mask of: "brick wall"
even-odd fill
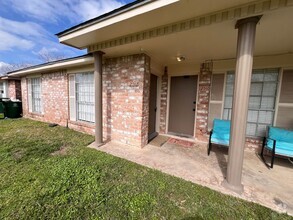
[[[164,134],[166,133],[167,111],[167,103],[168,85],[168,71],[166,66],[165,68],[164,75],[162,76],[161,81],[161,86],[160,109],[160,133]]]
[[[115,140],[127,144],[142,147],[146,145],[148,140],[149,94],[150,72],[150,58],[143,54],[108,59],[104,60],[103,71],[103,130],[104,140]],[[21,81],[23,101],[23,110],[24,116],[45,122],[56,123],[62,126],[67,126],[73,129],[91,134],[94,134],[94,124],[76,121],[69,121],[68,108],[69,97],[68,96],[68,78],[66,72],[56,72],[56,73],[41,74],[42,86],[42,97],[44,114],[29,113],[28,108],[27,79],[23,77]]]
[[[27,91],[27,79],[22,77],[21,84],[22,88],[23,106],[23,113],[24,117],[36,119],[42,121],[52,123],[56,123],[62,126],[67,126],[68,114],[68,78],[66,72],[62,71],[57,72],[43,74],[39,77],[41,77],[41,88],[42,92],[41,99],[42,97],[43,108],[44,114],[32,113],[28,111],[29,107],[28,108]]]
[[[22,99],[21,94],[21,84],[20,80],[8,80],[8,97],[14,100],[14,99],[18,99],[20,100]]]
[[[149,91],[150,69],[150,58],[142,53],[138,55],[135,55],[109,59],[105,60],[103,71],[103,95],[104,135],[107,139],[116,140],[126,144],[142,147],[147,144],[148,126]]]
[[[198,96],[197,105],[196,124],[196,128],[195,135],[196,133],[196,138],[201,141],[207,141],[208,139],[208,121],[209,103],[210,99],[211,81],[212,72],[203,64],[201,67],[198,79],[199,80],[198,87]]]

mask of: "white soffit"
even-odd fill
[[[73,38],[77,37],[81,35],[87,34],[94,31],[114,24],[131,18],[145,13],[165,6],[179,1],[181,0],[154,0],[152,2],[132,10],[130,10],[124,13],[119,14],[115,16],[109,18],[97,23],[73,32],[60,37],[59,40],[61,43]]]
[[[132,32],[131,34],[131,29],[127,35],[120,36],[116,38],[110,38],[105,41],[98,42],[98,38],[94,38],[98,43],[88,45],[88,52],[92,52],[102,50],[113,47],[132,44],[132,43],[151,39],[185,31],[211,25],[212,24],[217,24],[228,21],[233,21],[247,17],[255,16],[265,14],[276,11],[278,9],[290,8],[292,11],[293,0],[284,1],[280,0],[262,0],[258,1],[255,1],[240,5],[230,8],[226,8],[222,10],[206,14],[201,16],[193,17],[185,20],[181,20],[161,26],[159,26],[149,29],[145,29],[139,32]],[[193,4],[186,0],[181,4],[187,6],[188,4],[193,5]],[[180,6],[180,4],[176,4],[176,6]],[[194,1],[193,3],[198,1]],[[87,41],[88,43],[91,41]]]

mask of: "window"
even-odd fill
[[[253,70],[251,83],[248,112],[247,124],[247,128],[246,132],[247,136],[256,137],[264,137],[266,130],[267,125],[273,125],[275,109],[275,103],[277,91],[278,83],[278,69],[263,69],[261,70]],[[232,106],[233,95],[234,85],[234,79],[235,77],[234,72],[228,72],[226,79],[226,86],[224,106],[223,119],[231,120]]]
[[[41,79],[39,78],[31,78],[31,88],[32,106],[32,111],[34,112],[41,113],[42,111],[41,94]]]
[[[75,78],[76,104],[76,112],[77,120],[85,121],[89,122],[93,122],[95,121],[94,114],[94,74],[92,73],[79,73],[81,74],[76,74]]]
[[[7,84],[4,80],[3,82],[0,82],[0,98],[7,98]]]

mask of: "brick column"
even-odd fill
[[[167,102],[168,84],[168,70],[166,66],[165,68],[164,75],[162,76],[161,81],[161,86],[160,109],[160,133],[165,134],[166,132],[167,113]]]
[[[143,55],[144,63],[143,83],[143,91],[142,113],[142,118],[141,137],[141,147],[144,147],[148,142],[148,136],[149,116],[149,105],[150,85],[150,61],[150,57],[146,55]]]
[[[201,66],[199,75],[198,80],[199,81],[198,88],[197,112],[196,117],[196,138],[201,141],[207,141],[208,139],[208,118],[209,106],[210,96],[211,84],[212,68],[212,64],[210,63],[203,63]]]

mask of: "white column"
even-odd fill
[[[235,77],[234,91],[231,126],[229,151],[228,160],[227,175],[226,180],[222,183],[225,187],[238,193],[243,193],[243,186],[241,182],[244,152],[246,133],[246,128],[248,108],[249,96],[251,80],[253,60],[254,45],[255,41],[256,26],[261,17],[262,16],[257,16],[239,20],[235,26],[238,30],[237,53],[237,59]]]
[[[96,146],[100,146],[103,142],[103,119],[102,114],[103,110],[102,105],[102,57],[104,53],[100,51],[93,53],[94,61],[94,77],[95,97],[95,144]]]

